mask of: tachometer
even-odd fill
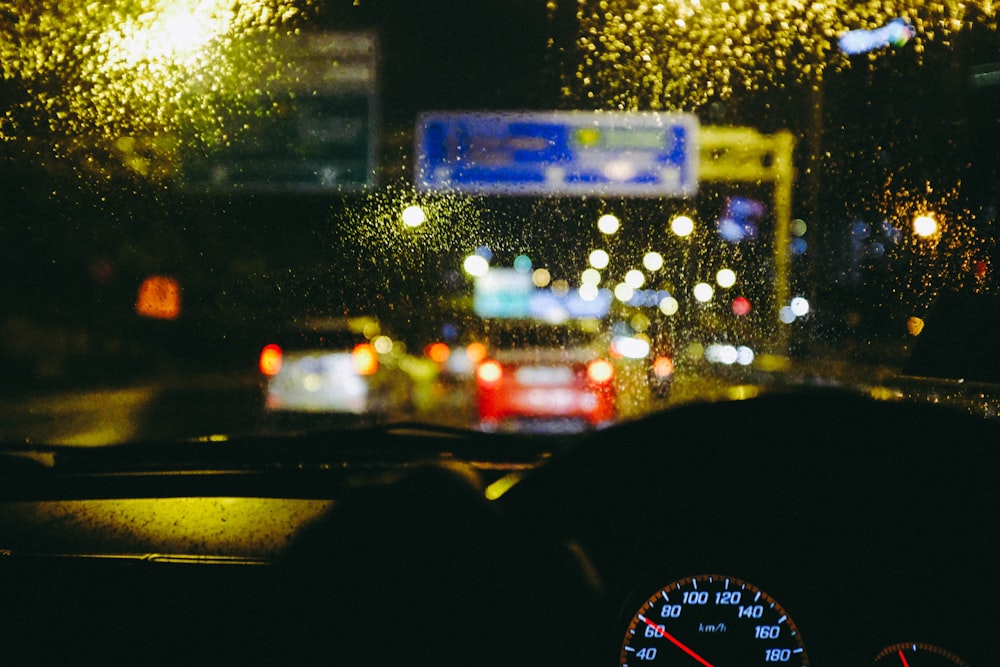
[[[628,624],[620,655],[620,664],[634,666],[647,664],[714,667],[765,665],[808,666],[808,657],[798,628],[782,607],[766,593],[752,584],[734,577],[714,575],[701,575],[676,581],[657,591],[644,602]]]
[[[967,663],[953,653],[937,646],[925,643],[911,642],[903,642],[886,647],[876,656],[875,665],[894,667],[968,667]]]

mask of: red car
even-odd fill
[[[491,333],[490,355],[479,364],[476,372],[478,413],[482,430],[509,430],[570,431],[603,426],[612,422],[616,415],[615,369],[607,357],[607,346],[600,343],[600,336],[573,325],[542,325],[533,321],[529,326],[506,325]]]

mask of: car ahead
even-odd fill
[[[533,321],[501,320],[487,326],[487,355],[476,367],[476,399],[481,429],[519,428],[533,430],[573,430],[605,426],[616,417],[615,369],[596,323],[586,324],[575,323],[549,324]]]
[[[272,415],[306,413],[346,413],[358,415],[399,415],[410,406],[410,386],[408,377],[398,366],[393,353],[397,348],[392,339],[384,334],[376,317],[307,318],[287,328],[261,348],[258,363],[262,379],[265,413]]]

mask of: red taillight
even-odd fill
[[[492,384],[500,380],[503,374],[503,369],[499,362],[492,359],[481,364],[477,370],[477,377],[480,383],[485,384]]]
[[[378,370],[378,359],[376,351],[370,344],[364,343],[360,343],[355,346],[352,351],[352,358],[355,372],[360,375],[372,375]]]
[[[279,373],[282,363],[282,357],[283,353],[281,347],[276,344],[267,344],[261,351],[259,359],[259,369],[264,375],[273,376]]]
[[[653,366],[653,373],[659,378],[665,378],[671,376],[674,371],[674,366],[671,358],[667,356],[660,356],[655,359]]]
[[[605,383],[611,380],[614,375],[614,369],[611,363],[602,359],[591,361],[587,368],[587,374],[590,380],[596,383]]]

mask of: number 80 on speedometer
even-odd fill
[[[788,667],[808,666],[808,657],[797,626],[776,601],[754,585],[734,577],[711,575],[701,575],[673,582],[648,598],[630,620],[623,643],[620,658],[621,666],[664,665],[715,667],[765,665]]]

